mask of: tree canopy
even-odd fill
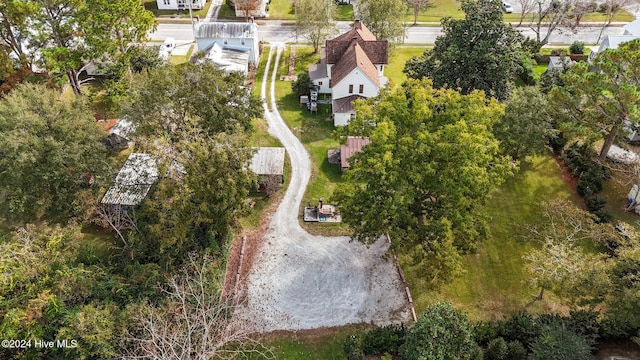
[[[378,40],[387,40],[393,44],[403,41],[405,35],[404,22],[404,15],[406,11],[406,6],[403,0],[358,0],[356,7],[356,12],[362,21]]]
[[[499,1],[491,0],[482,0],[478,1],[464,0],[461,7],[465,14],[465,19],[446,18],[442,20],[443,34],[437,38],[433,49],[427,50],[421,57],[414,57],[406,63],[404,71],[410,78],[419,79],[426,77],[431,78],[436,87],[447,87],[460,90],[463,94],[468,94],[474,90],[482,90],[489,96],[504,100],[510,96],[515,76],[519,70],[520,44],[523,38],[511,25],[504,22]]]
[[[296,9],[296,30],[299,35],[304,36],[311,42],[314,49],[315,54],[323,42],[337,33],[336,24],[334,20],[337,13],[337,6],[334,0],[296,0],[294,5]]]
[[[546,97],[535,86],[515,88],[512,96],[506,103],[505,114],[494,127],[494,135],[501,141],[501,146],[507,154],[516,160],[525,160],[526,156],[544,153],[549,139],[554,133]]]
[[[354,237],[362,241],[370,242],[389,232],[393,240],[392,248],[408,250],[418,260],[423,260],[428,274],[435,281],[448,279],[458,267],[458,252],[473,249],[475,242],[484,231],[485,222],[476,209],[485,201],[490,190],[500,184],[512,171],[508,158],[500,155],[499,144],[490,130],[503,113],[504,107],[494,99],[487,99],[481,91],[463,95],[451,89],[434,89],[429,81],[425,79],[421,81],[409,80],[400,88],[383,91],[379,97],[356,105],[357,116],[344,130],[347,135],[370,136],[371,143],[350,159],[351,167],[345,175],[345,183],[339,185],[335,193],[335,199],[342,207],[343,220],[354,230]]]
[[[448,360],[469,359],[477,346],[474,341],[470,322],[465,315],[452,308],[449,303],[439,303],[428,307],[405,336],[405,343],[399,347],[402,360]]]
[[[625,121],[640,118],[640,82],[637,75],[640,71],[640,40],[636,39],[622,44],[616,49],[609,49],[597,55],[593,60],[593,69],[585,62],[578,62],[562,75],[563,86],[557,86],[550,94],[551,102],[558,111],[561,121],[560,127],[577,133],[592,140],[601,140],[604,134],[604,141],[599,156],[599,161],[604,161],[609,150],[620,133]]]
[[[0,185],[3,199],[0,201],[2,212],[12,219],[24,221],[34,221],[40,219],[65,222],[72,217],[82,216],[91,202],[83,197],[93,198],[95,187],[90,187],[91,177],[99,182],[104,177],[105,166],[103,160],[105,153],[105,148],[101,141],[106,135],[96,122],[87,104],[81,99],[66,99],[57,92],[40,85],[30,85],[24,84],[13,89],[4,99],[0,100],[0,140],[3,145],[0,149]]]

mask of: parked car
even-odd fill
[[[508,13],[513,13],[513,9],[512,5],[506,2],[503,2],[502,4],[502,8],[503,12]]]

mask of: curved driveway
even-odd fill
[[[403,285],[392,261],[383,260],[382,256],[388,247],[385,241],[380,241],[368,248],[358,242],[350,242],[348,237],[331,237],[313,236],[302,229],[298,221],[299,207],[311,174],[311,163],[307,152],[302,144],[287,126],[278,113],[275,102],[275,71],[271,70],[271,112],[267,107],[265,95],[269,68],[276,70],[284,45],[272,44],[263,81],[262,95],[269,132],[280,140],[290,156],[292,169],[289,187],[270,224],[247,280],[247,302],[244,308],[239,309],[237,315],[257,331],[290,330],[309,329],[364,322],[380,324],[395,323],[410,319]],[[274,52],[278,52],[272,67]]]

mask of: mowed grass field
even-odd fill
[[[543,220],[540,203],[554,199],[575,199],[566,183],[562,180],[560,168],[552,157],[549,155],[532,158],[530,163],[522,165],[518,173],[492,192],[487,204],[481,208],[490,218],[489,223],[490,232],[485,240],[478,244],[477,253],[463,256],[464,273],[449,284],[436,291],[430,290],[428,281],[420,275],[419,267],[409,267],[407,259],[400,258],[415,302],[417,312],[421,313],[427,306],[440,301],[449,301],[457,308],[466,312],[473,321],[501,319],[524,308],[532,312],[549,311],[563,311],[562,303],[548,291],[543,301],[531,303],[538,290],[528,283],[523,257],[536,243],[529,240],[527,226],[538,224]]]

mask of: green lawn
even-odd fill
[[[573,198],[567,185],[562,181],[560,169],[551,156],[535,157],[531,164],[524,165],[517,175],[492,192],[489,202],[484,206],[484,210],[490,217],[490,234],[479,246],[476,254],[463,256],[465,273],[438,291],[430,291],[427,281],[420,277],[418,269],[408,265],[407,259],[400,258],[416,305],[417,314],[423,312],[427,306],[436,302],[446,300],[468,313],[472,320],[493,320],[502,318],[523,308],[529,304],[537,290],[527,284],[523,266],[523,256],[534,244],[527,241],[528,231],[525,226],[538,223],[543,219],[540,213],[540,202],[558,198]],[[547,293],[544,300],[528,306],[528,310],[536,312],[563,309],[553,294]]]
[[[295,19],[295,13],[294,8],[291,0],[272,0],[269,6],[269,19]]]
[[[353,5],[349,4],[342,4],[338,5],[338,10],[336,20],[341,21],[349,21],[354,20],[354,9]]]
[[[385,76],[390,80],[392,86],[399,86],[406,79],[406,75],[402,72],[404,68],[405,62],[414,56],[419,56],[423,54],[426,49],[424,48],[394,48],[389,58],[389,64],[385,67],[384,72]]]

